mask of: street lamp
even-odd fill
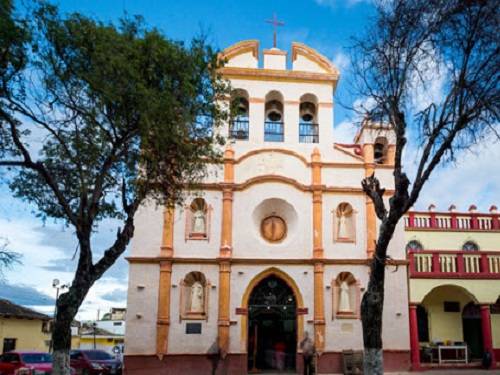
[[[55,325],[57,317],[57,303],[59,296],[60,289],[61,290],[68,289],[70,285],[66,284],[60,285],[60,280],[56,278],[57,279],[53,279],[52,286],[52,287],[56,289],[56,296],[54,310],[53,321],[53,325]],[[53,326],[51,330],[52,336],[50,342],[49,348],[49,352],[52,352],[53,346]]]

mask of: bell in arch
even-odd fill
[[[248,116],[248,101],[244,98],[240,97],[235,100],[235,111],[238,117],[244,117]]]
[[[375,163],[379,164],[383,164],[385,156],[385,145],[381,143],[376,143],[374,146],[374,159]]]
[[[267,108],[267,117],[269,121],[278,122],[282,120],[281,102],[280,104],[277,100],[272,100],[274,101],[269,102]]]
[[[300,116],[302,121],[305,122],[313,122],[315,117],[315,107],[313,103],[307,102],[305,102],[300,104]]]

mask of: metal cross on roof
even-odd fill
[[[277,18],[276,13],[273,13],[273,19],[269,19],[264,22],[272,24],[274,29],[273,38],[273,48],[276,48],[277,44],[277,27],[280,26],[284,26],[285,24],[283,21],[279,21]]]

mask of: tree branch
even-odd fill
[[[374,204],[376,213],[378,218],[382,221],[386,219],[387,215],[387,211],[384,203],[383,198],[386,189],[380,187],[380,183],[373,173],[372,175],[363,179],[361,184],[363,189],[366,194],[370,197]]]

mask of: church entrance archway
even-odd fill
[[[269,275],[260,281],[253,289],[249,297],[248,304],[248,369],[252,372],[262,370],[294,371],[296,364],[297,330],[297,300],[293,290],[284,280],[276,275]]]

